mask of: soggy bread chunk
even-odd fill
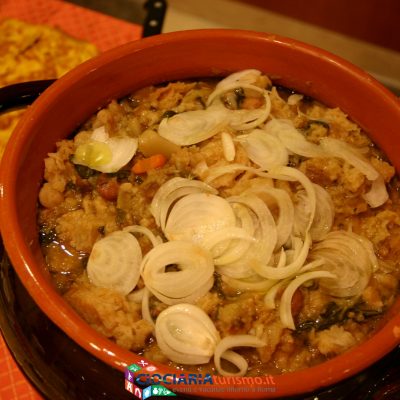
[[[61,239],[68,243],[77,250],[89,252],[97,239],[100,237],[100,228],[104,227],[105,234],[117,230],[116,217],[116,207],[98,196],[93,199],[86,197],[83,202],[83,208],[65,213],[58,220],[56,229],[57,233]]]
[[[312,342],[318,349],[322,354],[331,356],[340,354],[354,346],[356,344],[356,340],[350,332],[345,331],[343,327],[334,325],[329,328],[329,329],[317,332],[312,340]]]
[[[141,319],[140,306],[134,303],[127,302],[125,297],[112,290],[105,288],[96,287],[90,284],[87,278],[81,277],[71,288],[65,295],[66,299],[72,306],[93,328],[107,337],[115,339],[116,343],[122,347],[135,351],[143,349],[152,331],[152,326],[146,321]]]

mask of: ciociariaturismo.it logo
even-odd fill
[[[157,381],[153,379],[151,381],[148,379],[143,379],[144,377],[148,377],[150,373],[156,372],[156,367],[151,365],[146,361],[142,360],[137,364],[133,364],[129,366],[125,369],[125,389],[134,395],[139,399],[147,399],[153,396],[175,396],[177,395],[170,390],[158,383],[161,379]],[[149,385],[145,387],[142,385]]]

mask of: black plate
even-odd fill
[[[0,242],[1,269],[0,274],[0,327],[6,342],[20,368],[44,398],[52,400],[93,399],[109,399],[115,400],[134,399],[135,397],[124,389],[124,374],[93,357],[92,355],[79,346],[66,335],[42,313],[25,289],[13,269]],[[389,400],[400,399],[400,348],[398,348],[383,359],[362,373],[346,381],[325,390],[296,398],[306,400]]]

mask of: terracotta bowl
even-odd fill
[[[39,244],[36,223],[37,194],[43,177],[44,166],[43,161],[48,152],[54,151],[56,142],[69,135],[100,107],[112,99],[121,97],[147,85],[176,79],[226,75],[232,72],[248,68],[256,68],[268,74],[275,82],[316,98],[329,106],[338,106],[370,134],[371,138],[381,147],[398,170],[400,166],[400,105],[398,99],[369,75],[346,61],[317,48],[289,39],[270,34],[231,30],[204,30],[172,33],[148,38],[116,48],[80,66],[50,86],[30,108],[12,136],[4,155],[1,171],[1,183],[0,226],[6,249],[18,275],[32,297],[47,316],[78,344],[106,363],[122,371],[125,366],[140,361],[138,356],[119,347],[96,332],[82,320],[54,289],[49,274],[45,272],[44,261]],[[350,351],[318,366],[274,377],[276,392],[248,392],[245,398],[273,398],[309,392],[338,382],[359,372],[391,351],[400,341],[400,300],[388,312],[377,333],[369,340]],[[214,398],[243,398],[243,392],[233,390],[230,383],[230,390],[212,393]],[[190,393],[209,398],[211,393],[201,390],[200,386],[192,385]],[[160,370],[166,373],[169,369],[160,365]]]

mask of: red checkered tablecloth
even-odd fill
[[[141,37],[142,26],[124,21],[58,0],[0,0],[0,18],[15,18],[31,23],[44,24],[58,28],[74,37],[88,41],[96,45],[100,51],[105,51],[111,48],[137,39]],[[34,389],[17,366],[0,333],[0,400],[40,400],[41,396]]]
[[[0,0],[0,18],[16,18],[31,23],[44,24],[59,28],[72,36],[89,41],[97,46],[99,50],[104,51],[121,44],[141,38],[142,26],[117,19],[100,13],[58,0]]]
[[[27,380],[23,374],[19,369],[15,361],[11,356],[1,335],[0,336],[0,400],[12,400],[16,399],[21,400],[41,400],[42,398],[35,390]]]

